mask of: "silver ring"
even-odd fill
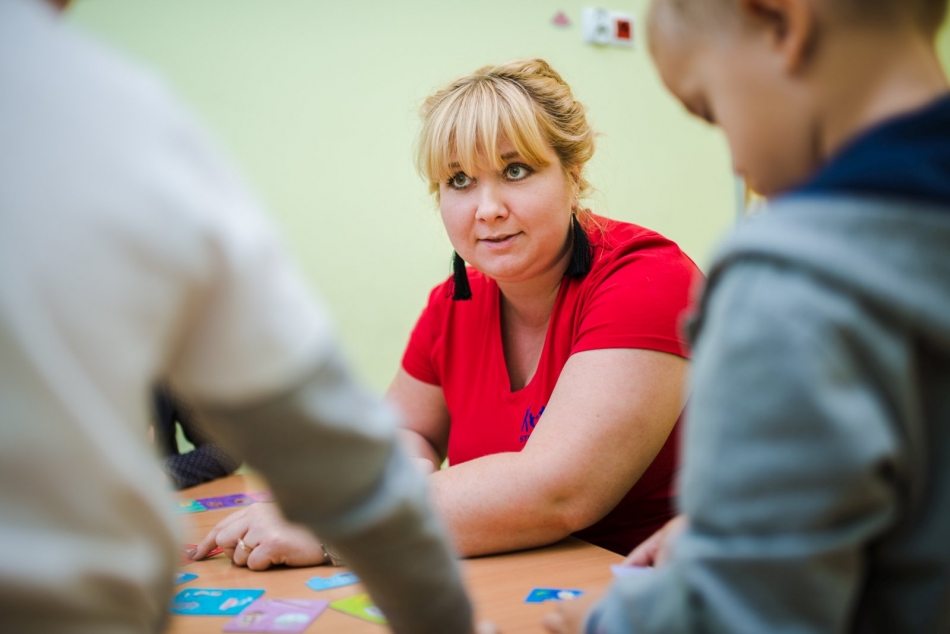
[[[247,552],[251,552],[252,548],[245,544],[245,543],[240,537],[237,541],[237,545],[243,550]]]

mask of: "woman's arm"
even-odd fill
[[[465,557],[528,548],[552,543],[597,522],[616,505],[650,465],[668,437],[682,409],[687,361],[677,356],[649,350],[611,349],[577,353],[568,360],[545,410],[543,423],[537,426],[522,452],[488,455],[432,474],[429,481],[433,505],[450,529],[458,552]],[[403,412],[406,422],[402,441],[416,455],[436,467],[444,459],[450,423],[441,388],[416,380],[400,369],[386,397]],[[302,551],[313,551],[317,540],[293,538],[289,525],[263,531],[253,520],[237,532],[267,532],[268,556],[258,567],[294,560],[296,566],[321,564],[319,556],[305,562],[298,557]],[[199,545],[199,558],[216,543],[233,551],[236,539],[224,540],[218,534],[221,524]]]
[[[400,433],[400,439],[407,453],[422,463],[423,470],[429,472],[437,471],[446,457],[450,424],[450,419],[442,388],[419,380],[413,377],[400,367],[388,390],[385,398],[404,415],[404,427]]]
[[[564,368],[540,423],[521,452],[489,455],[435,473],[429,478],[434,505],[452,531],[455,544],[464,557],[538,546],[551,543],[597,522],[616,506],[656,457],[682,411],[687,361],[680,357],[655,351],[634,349],[608,349],[582,352],[571,356]],[[442,460],[448,442],[448,416],[440,387],[423,384],[401,370],[387,396],[403,412],[408,423],[404,438],[420,448],[414,455]]]

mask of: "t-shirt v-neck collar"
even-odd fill
[[[492,304],[490,308],[490,314],[493,321],[491,341],[493,363],[500,364],[502,371],[498,373],[503,383],[500,387],[505,398],[509,403],[520,400],[530,393],[529,388],[536,382],[540,369],[544,367],[545,358],[548,353],[554,319],[553,315],[557,313],[557,309],[562,300],[562,296],[568,281],[564,279],[559,286],[551,317],[549,320],[542,347],[534,372],[524,386],[516,390],[511,390],[511,381],[509,369],[505,359],[502,334],[501,303],[501,292],[497,283],[493,283]]]

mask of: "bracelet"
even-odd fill
[[[327,543],[321,541],[320,544],[322,552],[325,557],[330,563],[333,566],[343,566],[345,565],[341,556],[336,553]]]

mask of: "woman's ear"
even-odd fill
[[[739,0],[738,7],[745,22],[751,24],[753,28],[766,29],[775,52],[781,55],[784,68],[788,72],[794,74],[800,71],[806,64],[817,33],[817,23],[814,6],[812,0]]]
[[[576,208],[579,204],[580,190],[580,185],[581,181],[580,177],[581,167],[571,167],[566,170],[566,172],[569,182],[569,186],[571,190],[572,202],[572,208]]]

